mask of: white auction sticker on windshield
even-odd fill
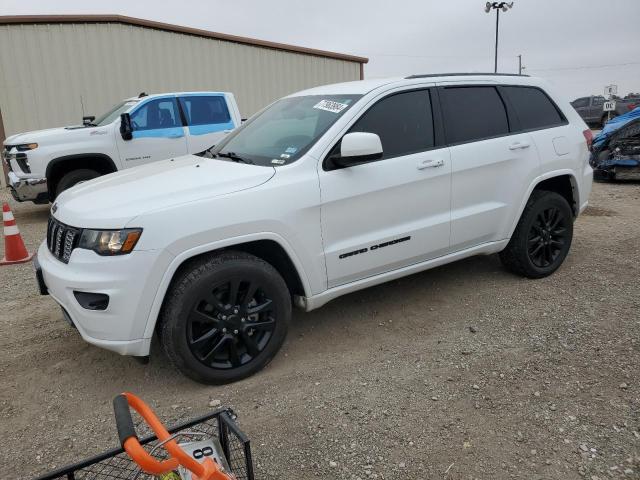
[[[322,100],[312,108],[328,111],[334,113],[338,113],[349,106],[345,104],[329,100]]]

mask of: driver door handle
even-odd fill
[[[429,160],[424,160],[420,162],[416,165],[418,170],[422,170],[428,168],[434,168],[441,167],[444,165],[444,161],[441,159],[427,159]]]
[[[512,150],[525,149],[530,147],[530,144],[526,142],[515,142],[509,146],[509,149]]]

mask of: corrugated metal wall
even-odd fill
[[[30,24],[0,25],[0,106],[6,135],[37,129],[80,123],[84,107],[84,113],[98,115],[122,99],[142,92],[153,93],[169,91],[214,90],[230,91],[235,94],[243,117],[249,116],[270,102],[291,92],[318,85],[360,79],[360,63],[296,53],[118,23],[79,23],[75,24]]]

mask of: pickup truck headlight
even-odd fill
[[[106,256],[115,255],[127,254],[131,252],[135,246],[141,235],[142,229],[137,228],[133,229],[113,230],[91,230],[87,229],[83,230],[77,247],[92,250],[98,254]]]
[[[22,152],[35,149],[39,146],[38,145],[37,143],[31,143],[27,144],[21,144],[16,146],[16,149],[20,152]]]

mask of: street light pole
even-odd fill
[[[500,9],[496,9],[496,22],[495,43],[495,47],[494,68],[494,73],[497,73],[498,57],[498,50],[499,28],[499,19]]]
[[[513,2],[507,2],[504,1],[500,2],[486,2],[485,12],[489,14],[492,9],[496,10],[496,21],[495,44],[495,52],[494,69],[494,73],[497,73],[498,55],[499,29],[499,18],[500,10],[506,12],[513,7]]]

